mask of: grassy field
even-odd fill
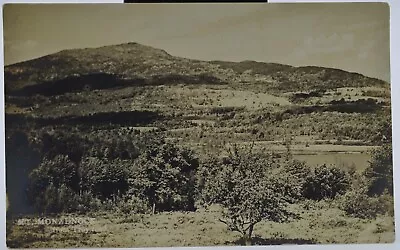
[[[66,217],[70,216],[88,219],[88,223],[77,225],[15,225],[16,221],[9,221],[7,238],[8,246],[21,248],[32,247],[36,248],[103,247],[140,247],[197,246],[242,245],[239,234],[228,230],[224,224],[218,221],[221,215],[221,209],[217,206],[213,206],[207,209],[202,208],[194,212],[167,212],[151,215],[98,214],[84,217],[72,214],[62,216]],[[393,218],[388,216],[382,216],[372,220],[347,217],[344,213],[335,206],[334,201],[326,201],[316,202],[306,201],[295,205],[291,209],[299,214],[301,218],[284,223],[276,223],[265,221],[256,225],[253,244],[260,245],[295,244],[371,243],[390,243],[394,241],[394,225]]]
[[[367,153],[331,153],[327,153],[305,154],[294,154],[293,157],[298,160],[306,162],[310,167],[315,167],[324,164],[337,166],[343,169],[347,169],[351,167],[355,167],[360,172],[367,168],[371,159],[371,155]]]

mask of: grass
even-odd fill
[[[369,161],[371,160],[371,155],[367,153],[341,153],[327,152],[329,153],[309,154],[294,154],[293,157],[298,160],[306,162],[309,166],[313,167],[323,165],[321,164],[333,165],[337,166],[343,169],[348,169],[354,165],[358,171],[362,171],[366,169],[369,165]]]
[[[213,206],[208,209],[201,208],[194,212],[167,212],[151,215],[98,214],[89,224],[81,225],[66,225],[60,226],[54,225],[42,226],[39,230],[38,226],[17,226],[8,220],[7,244],[11,247],[37,247],[41,248],[72,247],[160,247],[242,245],[240,235],[234,232],[228,231],[224,224],[220,223],[218,219],[221,215],[221,209],[217,206]],[[343,243],[389,243],[394,241],[394,225],[393,218],[389,216],[381,216],[374,220],[370,220],[347,217],[344,212],[335,207],[332,201],[323,201],[317,202],[306,201],[292,206],[292,210],[300,215],[300,219],[295,220],[285,223],[277,223],[264,221],[256,225],[253,244],[260,245],[293,244],[320,244]]]

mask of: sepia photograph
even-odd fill
[[[394,243],[395,239],[390,59],[390,12],[388,3],[279,3],[171,4],[5,4],[3,10],[6,190],[6,243],[9,248],[109,248],[341,244]]]

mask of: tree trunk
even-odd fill
[[[155,213],[155,201],[153,204],[152,211],[153,216]]]
[[[250,225],[248,230],[249,230],[247,235],[245,235],[245,242],[246,246],[251,246],[252,244],[252,235],[254,228],[254,224],[252,224]]]
[[[246,246],[251,246],[252,245],[252,241],[250,237],[246,234],[244,234],[242,239],[243,239],[245,247]]]
[[[252,244],[251,237],[250,239],[247,235],[245,236],[244,237],[245,246],[251,246]]]

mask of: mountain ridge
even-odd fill
[[[307,90],[318,88],[360,87],[367,86],[388,86],[388,83],[382,80],[365,76],[361,74],[338,69],[315,66],[294,66],[276,63],[260,62],[249,60],[238,62],[232,62],[216,60],[212,61],[204,61],[173,56],[164,50],[133,42],[114,45],[108,45],[95,48],[70,49],[61,51],[34,59],[10,65],[4,67],[6,93],[10,94],[21,91],[25,88],[52,82],[60,81],[73,77],[82,77],[94,74],[104,74],[114,76],[119,80],[133,80],[142,79],[147,83],[154,83],[155,79],[166,79],[170,76],[177,76],[178,81],[185,83],[187,77],[195,77],[206,76],[205,79],[192,82],[193,83],[200,83],[208,79],[214,79],[214,82],[237,84],[257,84],[262,83],[268,85],[271,89],[280,91]]]

